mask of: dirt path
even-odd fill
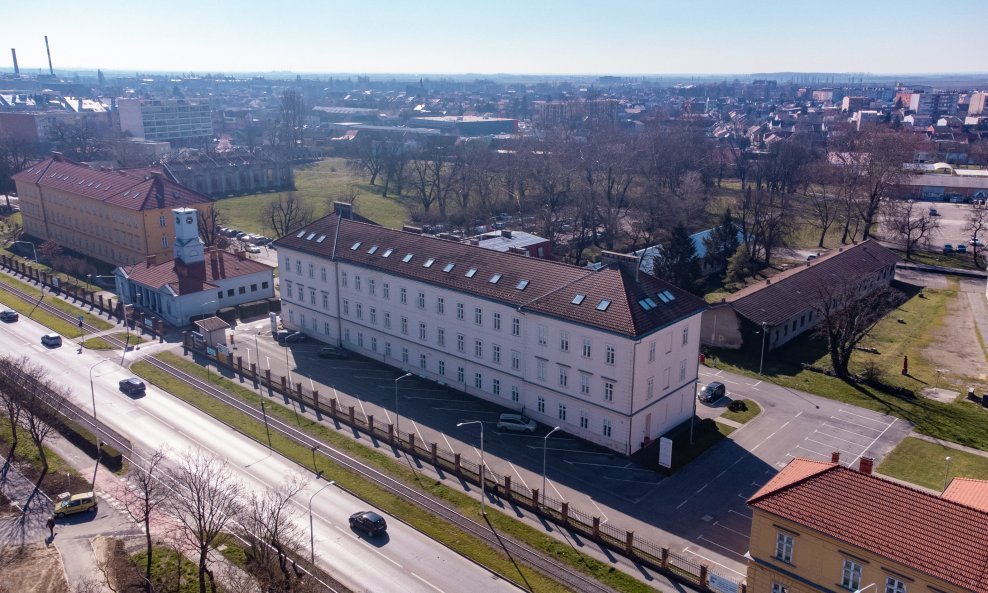
[[[42,544],[29,544],[15,548],[9,548],[3,552],[3,557],[0,561],[2,576],[1,590],[21,593],[68,593],[69,589],[59,554],[55,547]]]

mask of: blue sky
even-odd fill
[[[242,0],[102,1],[98,3],[56,0],[34,5],[8,0],[0,6],[0,68],[12,68],[8,47],[15,47],[23,71],[46,68],[43,35],[49,35],[55,67],[135,71],[212,72],[272,71],[382,73],[650,74],[777,72],[781,71],[899,73],[982,72],[987,70],[971,15],[983,14],[984,0],[956,0],[931,12],[933,4],[911,0],[832,1],[780,0],[498,0],[493,2],[413,0]],[[928,27],[932,18],[954,23],[954,27]]]

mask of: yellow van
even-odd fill
[[[60,518],[69,515],[90,511],[96,513],[98,509],[97,502],[93,492],[88,492],[74,495],[55,504],[54,514],[56,518]]]

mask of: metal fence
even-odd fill
[[[598,544],[618,552],[670,577],[704,590],[709,590],[709,568],[656,543],[643,539],[632,532],[614,526],[563,501],[557,500],[489,470],[484,471],[485,490],[511,501],[537,515],[580,534]],[[232,371],[245,380],[253,382],[315,411],[317,415],[325,416],[383,441],[474,485],[480,485],[480,465],[476,462],[463,459],[460,454],[439,448],[437,444],[426,442],[415,434],[398,431],[394,425],[363,414],[352,406],[341,407],[336,398],[323,399],[317,390],[306,390],[301,383],[289,384],[285,376],[274,378],[269,369],[261,372],[255,363],[245,367],[241,358],[228,354],[214,357],[197,348],[186,333],[184,344],[186,351],[190,351]],[[718,574],[719,578],[736,584],[739,593],[745,593],[745,583],[735,578]]]

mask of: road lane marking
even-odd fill
[[[705,541],[724,550],[741,558],[744,558],[744,554],[737,552],[730,548],[703,536],[702,534],[696,539],[700,540]],[[721,566],[727,567],[716,562],[712,560],[704,558],[707,560]],[[700,556],[694,552],[693,551],[694,555]]]
[[[511,468],[522,484],[527,489],[531,490],[526,482],[522,476],[518,471],[514,464],[508,462],[508,464]]]
[[[422,577],[413,572],[408,573],[419,580],[423,583],[429,586],[435,590],[441,593],[446,593],[441,589],[434,585]]]
[[[366,549],[378,555],[398,567],[403,569],[403,565],[392,559],[373,547],[369,545],[365,547]],[[338,530],[346,535],[350,536],[351,538],[363,541],[362,539],[351,530],[346,530],[338,525],[332,525]]]
[[[720,521],[714,521],[714,525],[734,533],[744,538],[748,538],[749,536],[748,534],[740,532],[724,525],[718,522]]]
[[[890,423],[886,429],[879,435],[852,461],[850,465],[853,465],[858,459],[862,457],[864,453],[868,451],[895,423],[897,419],[893,419],[892,423]]]

